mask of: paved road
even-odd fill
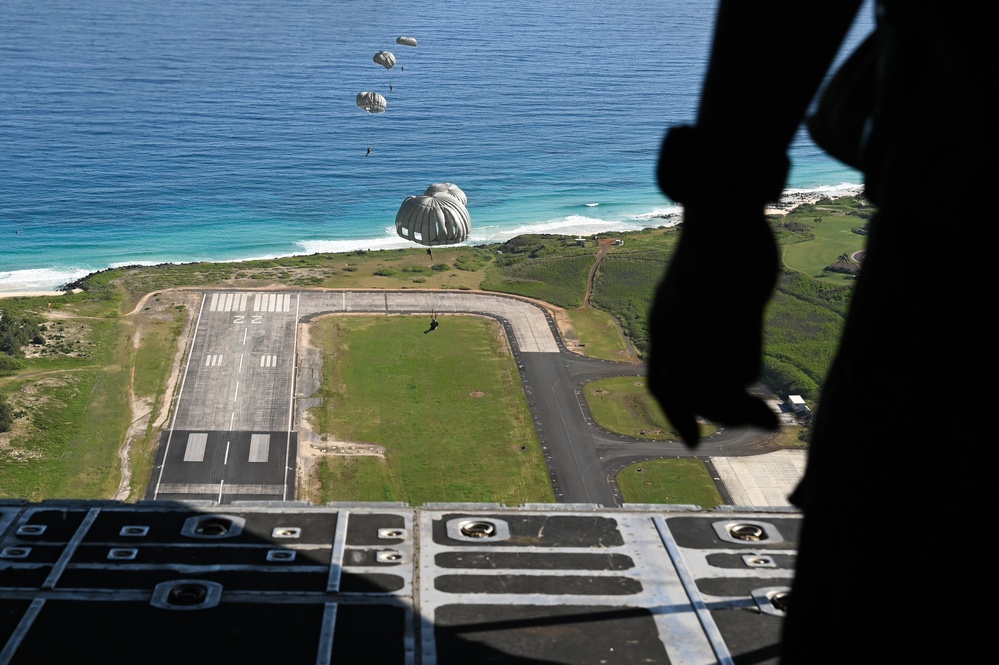
[[[258,292],[212,292],[204,295],[171,427],[162,438],[148,498],[161,499],[210,500],[225,504],[233,500],[288,500],[294,498],[294,469],[297,451],[292,425],[292,414],[298,296],[290,293]]]
[[[292,423],[292,406],[295,396],[295,323],[328,313],[471,313],[495,317],[505,328],[519,369],[558,501],[619,506],[620,499],[613,479],[618,469],[633,461],[691,455],[682,443],[641,441],[604,431],[594,425],[582,396],[583,384],[606,376],[643,375],[644,366],[589,359],[570,352],[563,347],[554,322],[545,310],[530,302],[509,296],[466,292],[377,291],[237,292],[226,291],[205,293],[171,430],[164,434],[149,498],[208,499],[223,503],[239,499],[293,499],[296,440]],[[725,431],[704,441],[697,455],[766,453],[764,434],[742,429]],[[299,367],[303,389],[314,368]]]

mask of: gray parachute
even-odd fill
[[[452,185],[462,199],[447,191],[438,191],[434,193],[408,197],[402,203],[396,217],[396,230],[399,237],[427,246],[447,245],[460,243],[466,240],[471,229],[471,222],[464,193]],[[428,192],[437,185],[432,185]]]
[[[453,195],[457,199],[463,204],[467,206],[467,197],[461,189],[455,185],[449,182],[435,183],[428,187],[424,193],[427,196],[434,196],[441,193]]]
[[[367,91],[358,93],[356,100],[356,105],[369,113],[380,113],[385,111],[387,107],[386,99],[381,95],[374,92]]]
[[[373,61],[387,69],[391,69],[395,66],[397,61],[395,55],[388,51],[378,51],[373,57]]]
[[[396,39],[397,44],[415,47],[417,46],[417,41],[414,37],[408,36],[401,36]]]

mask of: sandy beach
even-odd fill
[[[0,299],[20,297],[56,297],[64,295],[62,291],[25,291],[23,292],[0,292]]]

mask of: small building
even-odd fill
[[[624,240],[622,239],[615,239],[613,244],[616,245],[624,245]]]
[[[807,411],[808,407],[803,398],[799,395],[789,395],[788,401],[793,411],[798,412]]]
[[[575,244],[578,246],[585,247],[586,243],[586,238],[582,237],[577,237],[575,240]]]

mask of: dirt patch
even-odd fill
[[[560,308],[555,308],[549,305],[548,308],[553,317],[557,328],[567,348],[574,349],[578,348],[580,341],[573,325],[565,310]]]
[[[201,297],[199,293],[180,290],[157,291],[143,296],[132,311],[125,316],[133,326],[132,337],[133,348],[140,348],[148,326],[154,323],[173,321],[180,306],[185,309],[186,317],[177,341],[176,349],[167,381],[165,402],[161,405],[152,425],[153,429],[160,429],[166,424],[173,405],[173,400],[182,371],[184,357],[189,346]],[[113,498],[123,502],[130,498],[132,470],[130,461],[133,444],[144,439],[154,415],[154,401],[149,398],[138,398],[134,390],[135,378],[133,366],[129,386],[130,407],[132,418],[123,443],[118,452],[121,468],[121,480]]]
[[[23,348],[25,356],[29,358],[70,356],[75,357],[86,357],[90,355],[94,346],[91,336],[91,327],[82,319],[70,317],[67,313],[55,311],[44,311],[40,314],[46,319],[40,326],[41,337],[45,339],[45,344],[28,344]]]
[[[479,398],[483,397],[487,394],[486,393],[482,391],[477,390],[469,393],[469,396],[475,398]]]

